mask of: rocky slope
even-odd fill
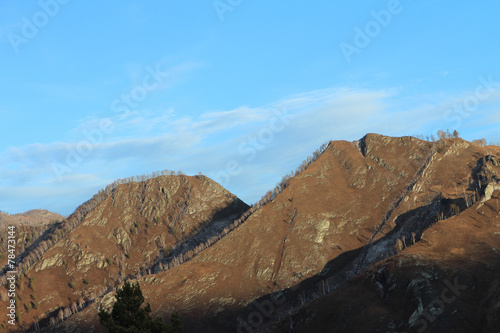
[[[95,298],[110,290],[125,278],[132,278],[149,273],[152,265],[157,261],[167,259],[173,253],[181,256],[193,246],[197,245],[232,222],[248,209],[247,205],[219,185],[204,176],[162,176],[142,182],[132,182],[118,186],[113,190],[93,209],[89,212],[77,226],[44,252],[43,256],[31,267],[25,270],[25,275],[18,282],[19,303],[23,305],[20,310],[24,329],[28,328],[30,323],[39,319],[42,327],[49,325],[51,318],[66,317],[70,314],[81,310],[93,302]],[[2,302],[8,298],[2,293]]]

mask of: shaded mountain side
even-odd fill
[[[25,277],[19,281],[18,294],[25,311],[23,318],[24,323],[39,321],[41,327],[48,326],[51,318],[58,318],[59,312],[63,311],[61,317],[66,318],[68,314],[81,310],[101,294],[112,289],[126,278],[134,278],[148,272],[154,262],[179,249],[184,249],[203,241],[202,230],[208,235],[228,225],[250,207],[209,178],[202,176],[182,176],[162,176],[142,182],[132,182],[119,185],[114,189],[93,209],[88,212],[82,222],[44,253],[42,259],[25,272]],[[32,305],[34,298],[37,303],[37,309]]]
[[[491,199],[482,204],[477,203],[459,214],[448,219],[439,221],[424,232],[421,240],[392,257],[382,261],[342,285],[331,293],[323,296],[297,310],[288,313],[268,332],[385,332],[389,331],[406,332],[497,332],[500,325],[500,231],[500,192],[496,191]]]

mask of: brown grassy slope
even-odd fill
[[[495,192],[493,199],[477,210],[479,202],[459,215],[437,223],[426,231],[421,241],[396,255],[370,268],[366,273],[359,275],[330,294],[321,298],[310,304],[275,326],[272,332],[287,332],[293,322],[294,332],[380,332],[384,331],[411,332],[497,332],[500,327],[500,229],[499,192]]]
[[[492,332],[500,326],[498,319],[498,266],[500,259],[498,250],[500,245],[499,231],[500,219],[498,214],[500,205],[496,192],[491,200],[481,207],[479,202],[467,209],[466,205],[461,208],[466,210],[456,217],[446,206],[439,206],[447,219],[439,222],[423,233],[422,240],[394,257],[372,267],[367,274],[359,275],[329,295],[319,299],[283,321],[272,332],[287,332],[292,324],[297,332],[321,331],[332,332],[410,331],[435,332]],[[402,210],[406,206],[419,201],[419,197],[433,195],[443,199],[439,202],[454,200],[459,197],[473,196],[476,192],[482,195],[488,182],[496,184],[500,174],[499,147],[478,147],[459,139],[452,139],[442,145],[424,176],[398,208]],[[447,302],[442,316],[436,316],[440,311],[431,308],[439,304],[440,294],[447,286],[446,281],[454,283],[457,276],[465,282],[468,289],[450,307]],[[409,218],[404,224],[419,223],[418,218]],[[407,234],[407,245],[412,244]],[[394,217],[402,216],[394,213]]]
[[[445,145],[439,142],[437,152],[432,161],[428,166],[422,176],[402,200],[398,207],[391,216],[388,222],[379,234],[376,241],[362,250],[367,253],[365,260],[365,267],[394,254],[394,246],[397,240],[406,238],[406,245],[412,245],[411,231],[416,233],[415,241],[419,241],[422,233],[437,220],[438,212],[443,219],[455,215],[458,211],[467,209],[467,201],[471,202],[472,198],[466,201],[459,196],[473,196],[475,186],[482,183],[481,188],[476,188],[478,193],[483,193],[488,181],[494,183],[498,181],[496,174],[500,174],[500,164],[497,158],[489,156],[485,159],[481,158],[483,149],[459,139],[455,140],[447,140]],[[275,311],[270,321],[279,320],[279,316],[295,310],[306,302],[310,302],[322,294],[336,288],[338,284],[346,281],[361,272],[356,265],[345,265],[345,253],[327,264],[321,275],[317,276],[302,283],[291,292],[286,289],[285,294],[287,303],[279,307],[279,314]],[[431,200],[427,203],[423,202],[417,207],[397,215],[402,209],[409,209],[426,194],[432,194]],[[256,308],[251,308],[241,314],[244,318]],[[498,154],[498,147],[490,147],[491,152]],[[383,232],[392,225],[392,229],[388,232]],[[267,300],[271,297],[267,295],[262,300]],[[449,179],[443,177],[444,172]],[[409,200],[416,197],[418,200]]]
[[[164,256],[169,249],[180,245],[212,219],[213,215],[222,211],[226,212],[219,223],[229,223],[249,207],[216,183],[203,176],[190,177],[186,176],[162,176],[142,182],[134,182],[120,185],[115,189],[74,229],[44,254],[43,259],[27,272],[19,288],[21,315],[26,329],[37,318],[55,317],[60,309],[69,307],[81,299],[87,302],[122,280],[126,276],[137,274],[156,258]],[[29,308],[33,294],[39,305],[38,309]],[[30,278],[36,281],[34,290],[27,287]],[[4,296],[1,304],[6,304]]]

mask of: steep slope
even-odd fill
[[[110,192],[95,208],[88,212],[83,221],[43,254],[43,258],[30,269],[25,272],[25,277],[18,280],[19,309],[26,329],[33,322],[39,321],[42,327],[49,324],[49,318],[58,318],[59,311],[64,318],[93,302],[94,298],[112,289],[126,277],[131,278],[146,274],[155,261],[163,258],[174,252],[179,253],[190,248],[188,243],[195,235],[198,243],[222,229],[248,209],[247,205],[219,185],[204,176],[161,176],[142,182],[132,182],[120,185]],[[7,298],[2,294],[2,307]]]
[[[405,249],[394,257],[378,263],[367,271],[342,284],[328,296],[323,287],[335,281],[336,274],[332,269],[300,286],[287,295],[290,304],[295,301],[295,308],[286,308],[293,315],[285,314],[279,325],[274,326],[271,332],[308,332],[312,331],[333,332],[383,332],[387,331],[412,332],[492,332],[500,326],[498,315],[498,264],[500,260],[498,249],[500,245],[498,185],[500,170],[500,147],[478,147],[459,139],[442,141],[438,145],[438,153],[414,189],[400,205],[399,209],[418,201],[419,196],[432,194],[436,199],[400,215],[395,220],[396,226],[391,233],[385,234],[376,245],[365,247],[369,257],[380,258],[381,250],[392,252],[391,244],[399,244]]]
[[[322,297],[295,312],[273,328],[272,332],[384,332],[388,331],[407,332],[497,332],[500,325],[500,202],[499,198],[500,192],[496,191],[491,200],[486,201],[482,207],[479,202],[458,215],[438,222],[426,230],[420,241],[399,253],[395,256],[376,264],[365,273],[357,276],[330,294]]]

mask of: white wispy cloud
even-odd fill
[[[125,119],[115,116],[110,118],[116,128],[113,132],[103,135],[101,141],[92,145],[90,153],[71,165],[69,171],[58,177],[54,172],[53,163],[68,166],[69,154],[76,153],[86,139],[82,132],[96,130],[103,119],[86,118],[71,132],[75,140],[45,144],[37,143],[21,147],[11,147],[0,154],[0,185],[3,210],[8,210],[24,200],[35,202],[41,196],[57,196],[68,191],[68,187],[87,196],[117,178],[146,173],[161,169],[182,170],[189,173],[202,172],[226,183],[227,188],[248,202],[253,202],[284,175],[296,167],[323,142],[332,139],[356,140],[368,132],[396,135],[417,134],[427,128],[442,124],[442,113],[455,97],[444,100],[435,96],[428,96],[420,100],[400,95],[399,89],[371,90],[339,87],[314,91],[292,96],[261,106],[242,106],[229,110],[208,111],[197,116],[177,116],[174,109],[168,109],[158,113],[136,113]],[[66,214],[80,203],[88,199],[79,193],[56,198],[65,202],[57,207],[66,207],[59,211]],[[236,162],[240,171],[225,178],[230,162]],[[277,115],[284,112],[289,115],[279,124]],[[49,202],[46,208],[53,209]]]

